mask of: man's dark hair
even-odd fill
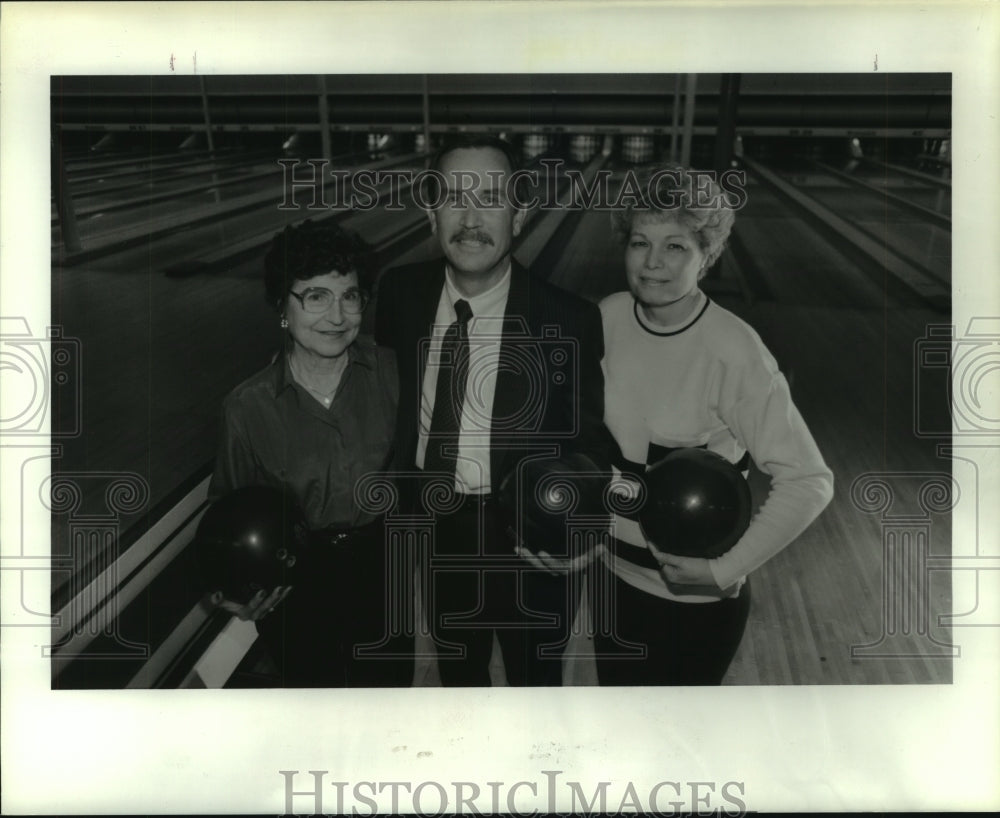
[[[370,293],[376,266],[373,247],[356,233],[341,227],[335,223],[320,224],[307,220],[301,224],[289,226],[275,235],[264,260],[264,278],[266,297],[269,303],[281,310],[295,280],[305,280],[334,271],[342,275],[357,274],[360,289]]]
[[[518,170],[520,166],[520,157],[515,147],[505,140],[487,133],[467,133],[467,134],[448,135],[431,160],[430,169],[440,171],[443,159],[447,154],[459,149],[475,149],[492,148],[501,152],[507,159],[511,172]]]
[[[520,156],[517,150],[510,142],[488,133],[449,134],[431,159],[429,169],[439,173],[445,156],[454,151],[465,149],[493,149],[499,151],[506,159],[512,174],[521,168]],[[528,202],[528,180],[522,176],[515,181],[514,194],[518,203]],[[439,193],[435,186],[430,191],[432,200],[436,200]]]

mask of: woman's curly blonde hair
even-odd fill
[[[649,217],[666,220],[673,219],[689,229],[695,237],[704,256],[706,270],[717,260],[723,251],[735,220],[735,211],[726,205],[722,190],[710,174],[700,174],[678,165],[647,166],[630,172],[634,174],[636,184],[630,186],[630,191],[639,191],[630,197],[637,202],[611,212],[612,232],[623,246],[627,241],[636,217]],[[696,206],[705,203],[710,206]]]

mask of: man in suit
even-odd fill
[[[442,682],[447,686],[489,686],[489,666],[495,632],[510,685],[560,685],[562,679],[561,658],[578,601],[578,583],[568,581],[570,561],[556,558],[564,543],[515,541],[510,537],[510,521],[494,499],[505,478],[532,458],[552,458],[570,451],[601,452],[607,440],[603,424],[602,325],[597,307],[530,274],[511,258],[512,243],[525,224],[524,195],[515,193],[516,154],[508,143],[492,137],[470,135],[444,147],[433,160],[430,174],[442,187],[427,215],[445,257],[387,271],[378,288],[375,340],[396,350],[400,374],[398,452],[402,467],[442,481],[455,495],[435,502],[428,608]],[[426,512],[428,492],[416,504]]]

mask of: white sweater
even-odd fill
[[[613,534],[621,543],[618,559],[608,553],[604,560],[617,575],[632,585],[657,596],[689,602],[708,602],[737,594],[746,576],[788,545],[817,517],[832,497],[833,478],[792,399],[785,379],[755,330],[699,292],[699,303],[686,321],[674,327],[655,327],[642,322],[632,294],[619,291],[600,302],[605,338],[605,421],[627,460],[646,465],[650,444],[672,448],[704,446],[736,464],[747,450],[759,468],[771,477],[771,491],[742,538],[723,556],[710,560],[711,571],[720,588],[675,585],[668,588],[660,573],[627,560],[632,547],[646,549],[645,539],[636,521],[615,516]]]

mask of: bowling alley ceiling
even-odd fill
[[[440,129],[492,126],[501,129],[601,127],[605,129],[658,127],[670,122],[675,98],[691,74],[579,74],[405,75],[115,76],[73,76],[51,78],[53,123],[66,128],[157,127],[204,125],[207,110],[214,126],[228,127],[316,129],[321,99],[325,98],[330,126],[392,130],[418,129],[423,123],[425,98],[429,123]],[[947,74],[740,74],[739,79],[738,125],[744,127],[949,128],[951,113],[951,76]],[[694,126],[712,127],[718,114],[723,74],[696,74]]]

